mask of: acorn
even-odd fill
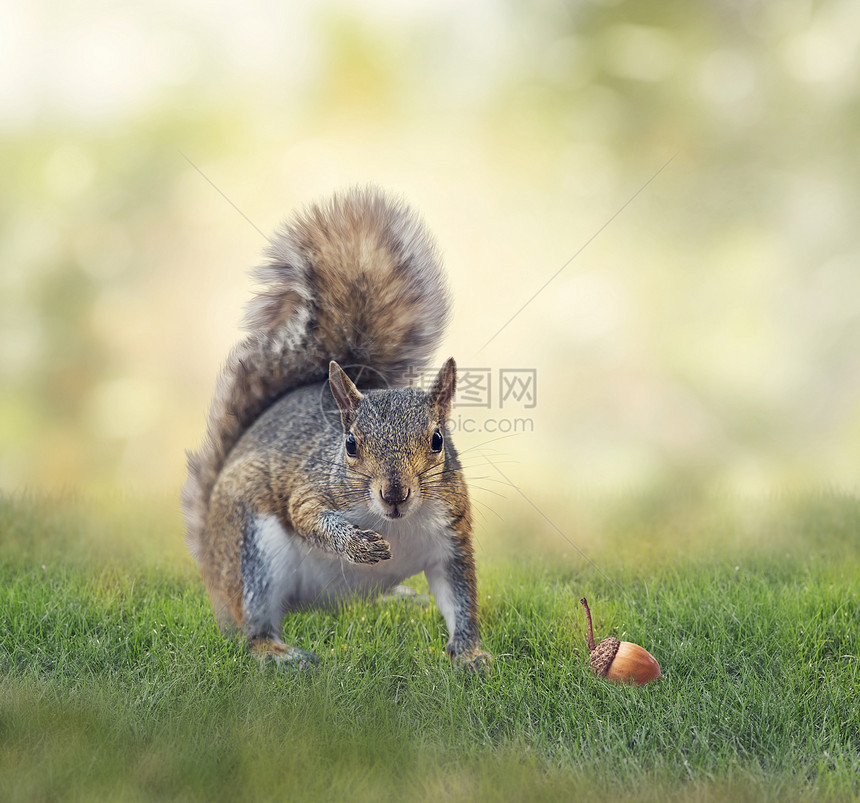
[[[661,677],[659,664],[648,651],[636,644],[620,640],[615,637],[607,637],[595,647],[591,615],[586,599],[579,600],[585,609],[588,627],[588,647],[591,654],[589,665],[592,671],[600,677],[618,683],[628,683],[643,685]]]

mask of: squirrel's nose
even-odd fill
[[[408,487],[404,490],[400,485],[392,485],[388,487],[380,490],[381,497],[385,503],[393,506],[403,504],[409,498],[410,490]]]

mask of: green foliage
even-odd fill
[[[77,485],[166,491],[182,482],[181,447],[197,444],[217,369],[239,335],[235,328],[250,289],[244,275],[283,216],[334,189],[372,182],[402,194],[424,213],[444,252],[458,306],[448,347],[462,366],[536,369],[540,385],[534,410],[498,403],[484,412],[463,404],[463,416],[494,432],[501,414],[528,415],[529,428],[502,447],[530,468],[531,487],[660,483],[681,475],[742,490],[825,481],[856,489],[860,419],[857,414],[860,271],[856,220],[860,197],[860,83],[856,63],[856,1],[681,3],[650,0],[562,3],[552,0],[479,4],[464,15],[444,3],[341,2],[228,5],[214,16],[205,4],[190,4],[166,21],[127,4],[86,4],[65,17],[44,1],[24,4],[4,30],[10,41],[40,42],[4,50],[11,89],[0,97],[0,486],[54,489]]]
[[[353,602],[340,612],[310,612],[287,619],[287,640],[317,652],[323,660],[315,672],[291,675],[260,667],[240,646],[218,634],[201,586],[185,562],[172,570],[159,560],[152,521],[129,511],[122,537],[142,543],[137,557],[119,548],[74,562],[75,536],[64,536],[62,522],[120,522],[119,510],[83,514],[85,506],[68,500],[3,500],[0,539],[4,547],[0,584],[0,799],[53,799],[204,800],[532,800],[607,799],[634,790],[640,799],[842,799],[860,793],[860,599],[860,560],[845,557],[857,540],[852,500],[831,497],[793,501],[786,507],[801,533],[826,523],[829,542],[810,557],[786,553],[783,545],[665,563],[632,565],[615,545],[593,557],[601,573],[579,561],[492,561],[480,568],[484,639],[496,658],[494,671],[483,678],[453,673],[444,654],[445,627],[435,609],[411,602]],[[665,679],[643,688],[616,687],[588,673],[584,618],[577,600],[589,596],[598,639],[610,634],[642,644],[659,659]],[[30,551],[16,537],[16,527],[29,533]]]

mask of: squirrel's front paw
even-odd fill
[[[345,547],[345,555],[352,563],[367,564],[374,564],[391,558],[390,544],[377,533],[371,530],[362,530],[355,527]]]
[[[493,658],[491,654],[484,650],[478,648],[450,656],[455,670],[461,670],[475,674],[481,675],[485,675],[492,669],[493,663]]]

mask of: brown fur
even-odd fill
[[[481,648],[477,617],[477,594],[468,493],[455,447],[444,433],[456,387],[456,365],[448,359],[429,391],[405,387],[407,368],[423,369],[442,334],[448,315],[447,293],[433,245],[419,220],[404,206],[370,190],[352,192],[311,208],[286,225],[267,253],[271,261],[254,274],[264,287],[250,304],[245,321],[251,332],[233,351],[218,381],[202,448],[189,456],[189,475],[183,491],[188,543],[198,562],[218,620],[225,630],[240,628],[255,656],[285,666],[304,669],[319,660],[311,653],[283,643],[283,616],[291,610],[340,601],[352,593],[381,594],[417,571],[423,571],[449,630],[448,653],[456,665],[479,671],[492,660]]]
[[[356,189],[319,205],[313,205],[285,225],[267,250],[268,261],[253,274],[263,286],[249,304],[244,322],[250,334],[234,348],[219,376],[207,420],[206,435],[198,451],[188,453],[188,476],[181,494],[189,549],[199,559],[203,549],[200,537],[205,527],[211,494],[226,459],[243,433],[274,401],[293,389],[325,378],[330,360],[338,360],[349,373],[358,374],[362,366],[372,369],[361,377],[365,387],[400,386],[409,367],[423,368],[437,346],[449,315],[448,296],[435,245],[419,217],[400,201],[393,200],[374,189]]]

